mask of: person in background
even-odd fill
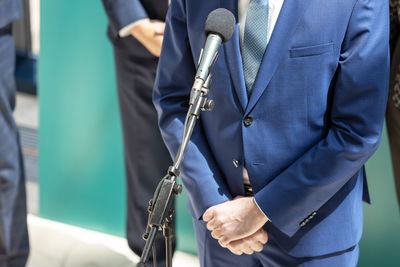
[[[103,4],[109,20],[108,35],[113,45],[120,110],[123,131],[127,190],[127,238],[130,247],[136,254],[140,255],[144,246],[142,235],[146,229],[148,214],[147,210],[149,201],[152,197],[158,183],[165,174],[171,162],[171,158],[162,140],[157,122],[157,114],[152,102],[152,95],[155,75],[162,44],[165,25],[164,21],[168,8],[168,0],[152,0],[148,1],[132,0],[103,0]],[[165,266],[165,242],[162,235],[158,235],[156,242],[157,258],[158,266]]]
[[[23,162],[19,138],[18,129],[13,117],[13,111],[15,107],[16,97],[16,89],[14,73],[15,67],[15,52],[14,43],[12,35],[12,22],[21,17],[22,13],[21,4],[19,0],[0,0],[0,267],[20,267],[25,266],[29,253],[29,245],[26,216],[27,210],[26,203],[25,180]]]
[[[173,155],[177,153],[187,111],[187,107],[201,49],[205,42],[204,23],[210,11],[221,7],[230,10],[238,23],[232,38],[219,49],[219,58],[215,63],[208,97],[214,100],[215,106],[212,111],[202,113],[187,149],[181,172],[182,179],[188,192],[188,205],[193,218],[201,266],[223,267],[234,266],[260,266],[355,267],[358,260],[358,243],[362,235],[363,217],[363,200],[370,203],[364,165],[379,146],[386,107],[389,76],[389,8],[387,1],[365,0],[334,0],[312,1],[286,0],[208,0],[198,1],[176,0],[171,2],[166,24],[165,37],[155,84],[153,100],[159,115],[159,123],[164,140]]]
[[[400,0],[390,0],[390,39],[391,61],[390,80],[389,95],[386,118],[389,141],[392,159],[392,163],[395,181],[398,200],[400,209]]]

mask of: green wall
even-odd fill
[[[87,1],[71,0],[67,1],[41,0],[41,51],[39,65],[40,131],[39,143],[40,155],[40,216],[70,224],[121,236],[125,235],[125,189],[120,120],[118,112],[111,45],[106,38],[106,18],[100,1]],[[385,134],[380,148],[367,165],[367,169],[373,204],[365,207],[365,231],[360,245],[361,253],[359,266],[396,266],[400,266],[400,222],[399,209],[396,203],[387,139]],[[186,210],[185,195],[178,197],[177,206],[178,210],[177,223],[178,246],[181,250],[195,252],[195,247],[190,216]]]
[[[39,68],[40,129],[39,133],[40,167],[40,215],[46,218],[120,235],[124,235],[124,184],[123,155],[121,141],[121,133],[115,85],[113,63],[111,46],[105,36],[106,28],[105,16],[101,8],[101,1],[63,1],[41,0],[41,48]]]
[[[125,189],[121,126],[116,91],[114,65],[111,45],[106,36],[107,20],[100,1],[87,1],[71,0],[67,1],[41,0],[41,49],[39,69],[40,129],[39,133],[40,197],[40,216],[50,219],[120,236],[125,236]],[[177,202],[178,214],[177,225],[179,238],[178,249],[189,252],[195,253],[194,236],[190,216],[185,207],[186,198],[184,194]]]

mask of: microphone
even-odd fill
[[[201,52],[200,56],[194,84],[191,90],[201,91],[205,84],[208,85],[210,71],[216,60],[218,55],[218,50],[221,44],[228,41],[232,36],[235,29],[236,20],[233,14],[229,10],[222,8],[218,8],[211,12],[208,16],[205,25],[205,32],[207,39],[204,48]]]

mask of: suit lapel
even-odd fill
[[[237,22],[234,33],[230,41],[226,42],[223,46],[224,47],[225,63],[226,61],[230,74],[231,78],[233,82],[234,89],[242,107],[243,112],[247,106],[248,100],[244,79],[242,61],[240,47],[239,31],[238,14],[238,0],[220,0],[221,7],[225,8],[231,11],[235,16]]]
[[[267,87],[283,57],[287,54],[291,38],[299,22],[303,15],[308,3],[311,0],[284,0],[284,2],[270,40],[263,58],[257,78],[254,85],[252,93],[245,111],[246,114],[250,113],[253,108]]]

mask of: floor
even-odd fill
[[[126,239],[96,232],[44,219],[29,214],[28,219],[31,249],[30,257],[28,262],[27,267],[128,267],[135,266],[139,259],[139,257],[131,252],[126,242]],[[200,266],[197,257],[177,251],[173,260],[173,266],[178,267],[195,267]]]

